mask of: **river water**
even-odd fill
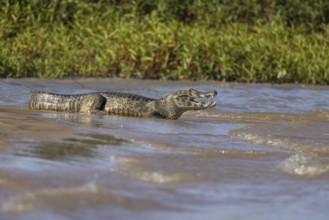
[[[86,79],[70,80],[2,79],[0,86],[0,219],[158,219],[305,219],[327,219],[329,215],[329,87],[307,87],[291,85],[223,84],[216,82],[192,82],[186,81],[172,82],[108,79]],[[27,110],[28,92],[32,88],[61,93],[82,93],[107,90],[133,93],[156,98],[162,97],[174,91],[189,88],[205,91],[217,90],[216,107],[211,109],[187,113],[177,120],[147,119]]]

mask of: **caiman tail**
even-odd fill
[[[63,111],[66,112],[75,112],[94,113],[93,110],[96,111],[100,109],[104,106],[105,100],[100,94],[96,93],[74,95],[58,94],[36,90],[32,90],[30,93],[29,106],[30,109],[43,110]]]

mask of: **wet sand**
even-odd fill
[[[74,137],[74,127],[68,124],[54,120],[38,116],[38,112],[31,110],[26,107],[8,106],[0,106],[0,149],[1,149],[17,144],[20,140],[37,141],[53,141],[62,140],[66,138]]]

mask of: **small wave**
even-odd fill
[[[321,144],[322,143],[312,143],[308,144],[297,141],[299,140],[291,137],[280,136],[276,135],[260,134],[256,134],[245,132],[243,132],[239,130],[236,130],[231,132],[231,137],[237,139],[245,141],[253,144],[262,145],[278,148],[292,151],[301,152],[307,151],[312,152],[318,152],[318,153],[322,152],[324,153],[329,152],[329,146]]]
[[[283,172],[293,175],[311,177],[318,176],[329,172],[329,168],[328,121],[328,116],[326,111],[317,111],[310,114],[298,114],[286,116],[286,118],[282,117],[278,120],[263,122],[265,121],[260,121],[241,128],[229,131],[232,138],[241,140],[249,143],[286,150],[293,152],[293,155],[281,162],[278,167]]]
[[[329,110],[313,110],[306,113],[298,113],[300,114],[277,112],[231,112],[209,111],[200,111],[185,113],[186,115],[190,115],[194,117],[207,118],[211,118],[214,120],[218,119],[218,120],[231,122],[234,123],[242,123],[247,124],[251,123],[268,122],[294,122],[317,121],[327,121],[329,118]]]
[[[281,162],[278,167],[284,172],[292,175],[303,176],[315,177],[329,172],[329,162],[328,158],[320,157],[318,154],[314,153],[300,153],[293,155],[290,157]]]
[[[131,176],[145,182],[156,183],[160,184],[173,183],[180,182],[189,178],[186,174],[182,173],[168,173],[161,171],[144,171],[136,173],[135,173],[132,175]]]
[[[32,192],[28,192],[17,195],[10,198],[3,203],[1,207],[1,211],[5,212],[14,213],[19,213],[23,212],[30,211],[36,208],[44,207],[44,201],[49,201],[49,200],[58,198],[59,199],[64,195],[75,196],[73,195],[90,194],[94,194],[98,193],[98,188],[94,181],[82,186],[66,188],[50,189],[42,189]]]
[[[112,158],[117,162],[116,166],[112,170],[120,173],[123,175],[145,182],[160,184],[165,184],[185,182],[189,182],[198,179],[198,176],[191,175],[187,173],[181,172],[170,172],[162,170],[157,169],[153,170],[149,168],[143,163],[143,159],[116,156]]]
[[[208,147],[206,148],[199,146],[179,146],[176,144],[166,143],[162,143],[155,141],[148,140],[144,140],[130,139],[129,141],[137,144],[141,144],[145,147],[146,145],[151,151],[149,152],[154,152],[154,150],[159,149],[163,151],[187,154],[211,155],[227,156],[244,157],[257,157],[262,156],[262,157],[266,156],[270,157],[274,156],[283,155],[283,152],[279,152],[267,151],[256,149],[233,149],[229,146],[231,148],[226,148],[222,145],[221,148],[212,148]]]
[[[198,113],[194,113],[195,115],[193,116],[198,117],[207,118],[218,119],[231,122],[240,123],[245,123],[265,121],[287,120],[291,119],[295,115],[293,114],[289,114],[274,112],[249,112],[237,113],[229,112],[207,111],[199,111]]]

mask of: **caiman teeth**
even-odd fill
[[[210,97],[211,100],[209,102],[201,101],[196,100],[193,98],[190,99],[191,102],[198,103],[203,105],[207,105],[211,106],[216,105],[216,102],[214,101],[213,100],[214,97],[212,96],[208,97],[206,97],[207,101]]]

